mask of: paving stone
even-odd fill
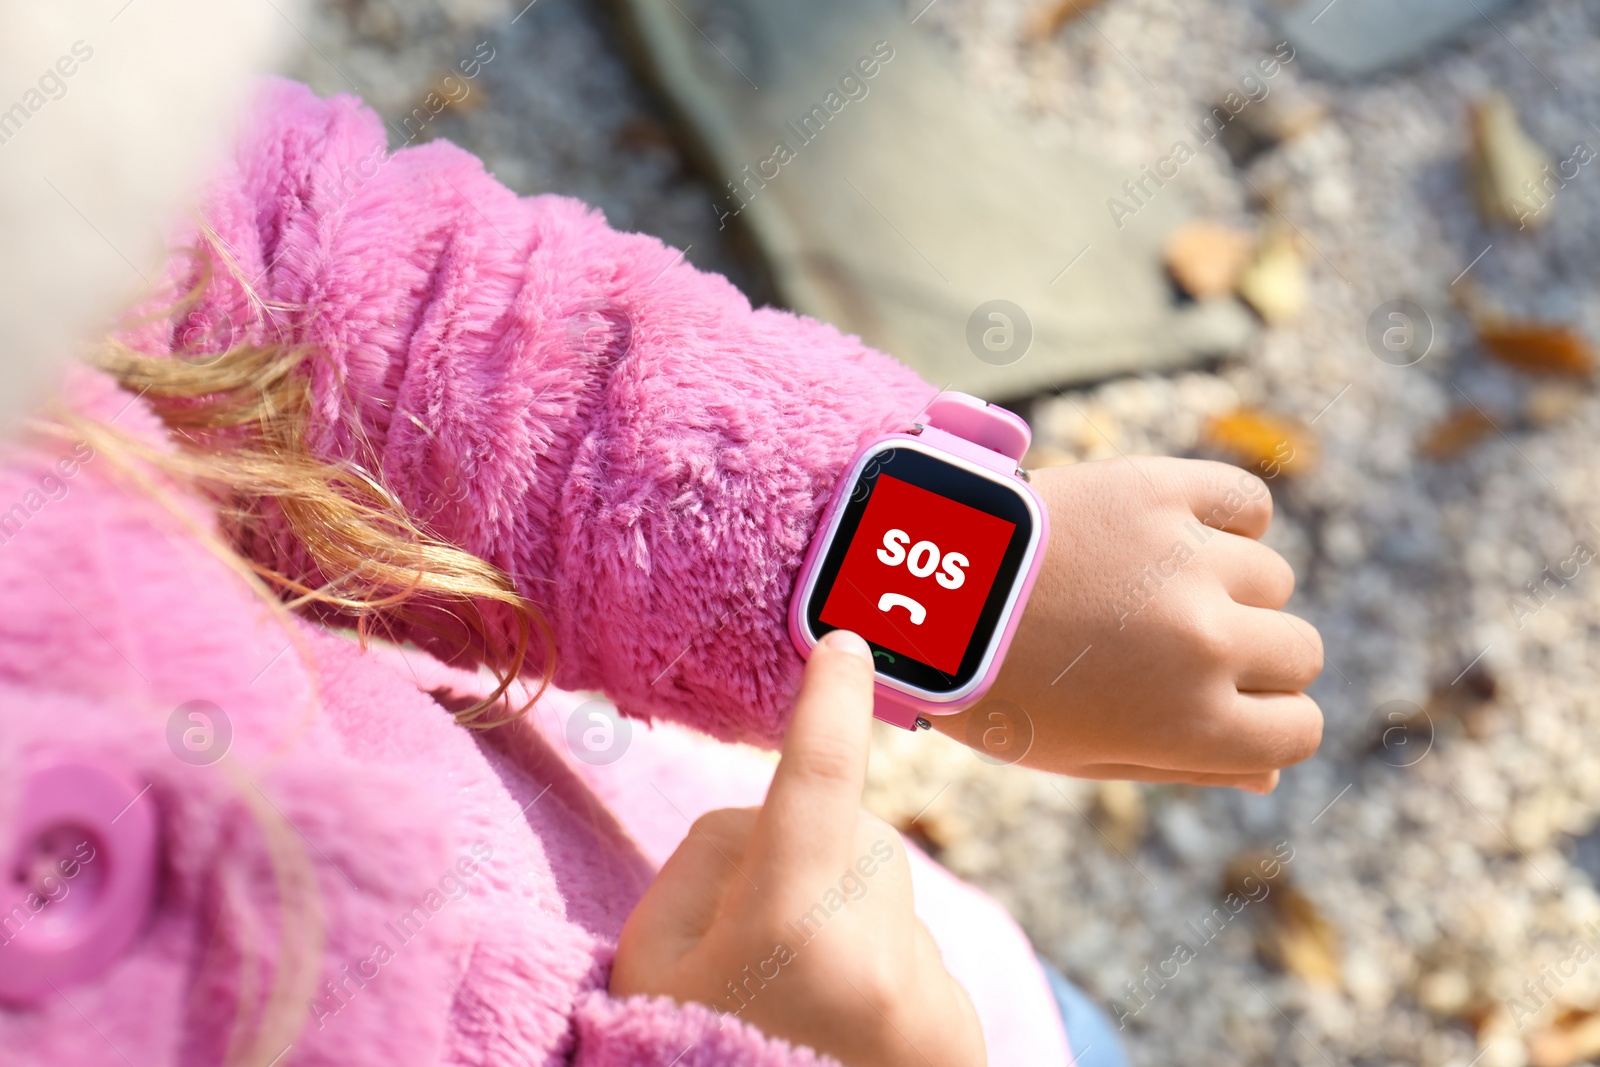
[[[1282,26],[1307,66],[1326,74],[1349,79],[1362,79],[1422,59],[1460,38],[1479,32],[1496,33],[1492,20],[1496,13],[1514,6],[1520,0],[1331,0],[1309,0],[1282,18]]]
[[[947,52],[892,0],[819,0],[803,5],[764,0],[622,0],[648,68],[700,140],[706,165],[726,179],[714,210],[723,224],[744,223],[767,255],[780,297],[799,311],[825,319],[894,354],[934,382],[994,397],[1013,397],[1064,383],[1186,363],[1213,352],[1219,331],[1187,322],[1196,309],[1177,306],[1160,261],[1164,238],[1189,212],[1178,192],[1149,180],[1133,214],[1114,220],[1108,200],[1130,200],[1122,183],[1143,176],[1085,156],[1047,149],[963,88]]]

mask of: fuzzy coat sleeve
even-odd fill
[[[807,1048],[771,1038],[733,1016],[717,1012],[698,1004],[679,1004],[664,998],[633,997],[621,1001],[596,991],[580,997],[574,1015],[576,1046],[572,1067],[721,1067],[733,1063],[746,1067],[838,1067],[837,1061]]]
[[[305,86],[274,79],[264,84],[231,160],[204,195],[202,215],[224,264],[197,305],[150,328],[143,341],[156,349],[208,351],[245,341],[305,341],[328,357],[317,368],[312,438],[322,454],[377,465],[383,481],[433,530],[508,571],[554,629],[558,686],[605,691],[629,715],[675,719],[726,739],[775,743],[802,665],[786,634],[785,613],[796,572],[834,482],[862,441],[910,422],[935,392],[897,362],[826,325],[773,309],[755,310],[725,278],[699,272],[653,237],[611,231],[598,211],[555,195],[520,198],[495,181],[476,158],[444,141],[388,152],[381,119],[349,95],[320,100]],[[194,257],[176,257],[168,280],[180,288],[199,280]]]

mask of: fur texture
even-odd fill
[[[161,871],[156,909],[138,942],[106,971],[26,1010],[0,1006],[0,1044],[6,1063],[117,1067],[127,1062],[210,1067],[241,1047],[254,1067],[358,1064],[411,1065],[807,1065],[828,1061],[769,1039],[734,1019],[661,1001],[616,1001],[604,992],[616,934],[655,870],[702,812],[760,802],[773,766],[770,755],[667,728],[637,731],[625,757],[606,767],[569,762],[557,738],[580,699],[552,690],[526,723],[481,737],[460,729],[424,690],[480,687],[482,681],[416,654],[370,649],[272,609],[195,539],[212,520],[206,508],[169,489],[166,505],[128,487],[110,457],[93,455],[51,493],[40,492],[57,452],[42,448],[0,464],[1,510],[0,563],[0,856],[12,856],[15,795],[30,755],[69,746],[147,781],[160,824]],[[1025,938],[1001,908],[912,850],[918,910],[977,1003],[994,1064],[1066,1063],[1064,1034]],[[173,709],[195,698],[214,702],[230,722],[234,739],[223,761],[199,768],[176,760],[168,734]],[[72,406],[157,442],[162,432],[148,411],[96,375],[80,375]],[[289,998],[278,1028],[263,1034],[274,987]],[[293,982],[296,961],[309,967],[305,981]]]
[[[27,756],[71,739],[74,753],[100,757],[153,786],[143,799],[160,811],[162,858],[159,903],[136,948],[100,976],[26,1011],[0,1008],[0,1044],[7,1062],[112,1065],[130,1062],[213,1065],[256,1040],[274,984],[289,980],[296,959],[309,961],[311,981],[287,985],[289,1028],[244,1061],[262,1066],[292,1045],[292,1065],[669,1063],[689,1035],[717,1032],[695,1063],[814,1063],[739,1023],[662,1004],[616,1004],[603,992],[615,936],[654,871],[632,840],[539,732],[526,731],[510,753],[480,747],[399,667],[313,625],[273,612],[156,501],[116,485],[107,457],[95,456],[0,547],[7,608],[0,619],[0,852],[18,846],[4,831]],[[230,722],[234,739],[223,761],[198,768],[175,759],[166,735],[171,710],[194,698],[213,701]],[[0,500],[26,500],[54,458],[48,452],[0,467]],[[77,405],[110,418],[129,400],[101,381],[84,380]],[[137,403],[118,423],[158,433]],[[205,522],[205,510],[179,497],[183,519]],[[295,870],[311,877],[294,892]]]
[[[561,197],[518,198],[485,173],[480,160],[443,141],[386,154],[382,122],[350,96],[319,99],[302,85],[267,82],[237,152],[206,193],[203,215],[261,302],[252,302],[237,279],[221,279],[191,314],[136,335],[151,352],[273,337],[314,342],[332,358],[319,377],[318,440],[325,453],[378,464],[387,483],[440,533],[509,571],[555,627],[558,686],[603,689],[629,714],[682,721],[725,739],[775,743],[802,666],[785,633],[784,616],[795,574],[840,468],[865,439],[910,423],[934,392],[897,362],[820,323],[750,304],[723,278],[698,272],[653,237],[615,233],[595,210]],[[193,285],[193,261],[178,259],[172,286]]]
[[[215,516],[170,488],[166,505],[132,487],[111,456],[93,456],[47,487],[57,443],[12,452],[0,469],[0,858],[13,856],[16,793],[30,757],[67,746],[147,781],[161,831],[156,907],[140,939],[108,969],[29,1009],[0,1006],[0,1060],[20,1064],[333,1065],[808,1065],[828,1062],[705,1009],[606,994],[608,966],[623,919],[694,817],[713,807],[758,803],[771,772],[770,757],[670,729],[637,730],[627,756],[607,768],[568,762],[559,739],[578,698],[551,691],[528,724],[479,737],[457,727],[425,690],[475,691],[481,680],[418,655],[370,649],[269,607],[199,542]],[[918,406],[927,389],[885,359],[817,324],[748,308],[724,282],[689,271],[652,240],[616,235],[570,200],[512,198],[464,155],[441,144],[399,154],[342,204],[328,199],[343,159],[383,143],[377,121],[350,100],[318,101],[300,87],[273,82],[208,204],[208,219],[269,302],[258,316],[231,282],[182,322],[150,325],[138,342],[158,352],[200,342],[196,329],[315,339],[329,347],[348,383],[323,382],[319,427],[328,454],[357,453],[341,404],[350,397],[396,488],[461,542],[514,570],[558,625],[567,684],[604,684],[638,712],[673,716],[731,736],[773,740],[798,666],[780,626],[788,583],[825,492],[857,441]],[[998,906],[914,853],[918,909],[978,1004],[994,1064],[1066,1063],[1066,1045],[1042,974],[1021,933]],[[175,707],[198,698],[218,705],[234,732],[226,758],[201,768],[177,760],[167,733]],[[66,397],[72,408],[158,443],[164,432],[143,403],[84,372]]]

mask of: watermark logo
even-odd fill
[[[307,1007],[319,1030],[325,1029],[329,1020],[341,1012],[367,985],[376,980],[406,946],[420,935],[434,917],[472,892],[474,878],[494,856],[493,845],[480,839],[475,842],[406,910],[384,923],[381,936],[374,940],[370,952],[347,963],[331,978],[325,979],[316,995],[308,1000]]]
[[[1184,937],[1175,941],[1171,952],[1152,966],[1145,966],[1139,975],[1124,982],[1122,998],[1109,1001],[1109,1011],[1121,1031],[1156,999],[1169,983],[1178,978],[1183,968],[1198,958],[1200,952],[1221,936],[1247,907],[1260,904],[1268,898],[1274,885],[1295,857],[1295,849],[1285,840],[1275,845],[1270,853],[1263,853],[1247,871],[1241,873],[1236,886],[1230,886],[1219,903],[1196,923],[1194,919],[1186,919]]]
[[[568,719],[565,730],[566,745],[573,758],[595,767],[613,764],[624,755],[631,744],[632,722],[621,715],[611,702],[601,699],[587,701],[574,710]]]
[[[34,487],[30,487],[16,502],[0,511],[0,545],[9,544],[35,516],[49,504],[63,500],[68,494],[70,481],[95,455],[92,447],[85,441],[77,441],[70,454],[59,456],[49,471],[39,477]]]
[[[1195,143],[1183,138],[1174,142],[1171,152],[1151,165],[1144,165],[1137,177],[1124,182],[1121,188],[1122,196],[1110,196],[1106,203],[1111,220],[1119,230],[1153,200],[1160,189],[1178,177],[1184,166],[1226,131],[1234,120],[1250,105],[1264,100],[1270,92],[1269,81],[1296,57],[1295,49],[1285,40],[1278,44],[1272,54],[1261,58],[1254,67],[1240,78],[1237,89],[1228,92],[1221,103],[1198,123],[1190,120],[1183,124]]]
[[[1530,221],[1535,221],[1553,202],[1557,193],[1578,177],[1581,169],[1598,158],[1596,152],[1584,142],[1578,142],[1571,154],[1558,165],[1559,174],[1547,162],[1543,167],[1537,184],[1531,177],[1523,182],[1522,192],[1527,199],[1523,200],[1515,196],[1507,196],[1506,201],[1510,213],[1515,215],[1519,223],[1518,231],[1526,230]]]
[[[970,314],[966,327],[966,338],[968,347],[976,357],[986,363],[997,366],[1006,366],[1016,363],[1027,354],[1033,339],[1033,329],[1030,318],[1022,308],[1011,301],[996,299],[981,304]]]
[[[799,952],[820,934],[825,926],[850,903],[862,900],[870,890],[870,879],[896,857],[894,847],[885,839],[879,839],[849,867],[845,868],[836,884],[828,887],[812,906],[792,921],[784,924],[782,938],[774,946],[772,954],[743,968],[732,980],[725,982],[726,995],[718,998],[731,1007],[715,1002],[711,1006],[726,1015],[739,1016],[769,984],[781,976],[782,969],[798,958]]]
[[[1031,748],[1035,735],[1034,725],[1030,715],[1020,706],[1004,700],[990,700],[980,704],[970,712],[966,730],[966,743],[977,758],[994,765],[1012,765],[1024,758]]]
[[[884,468],[893,461],[898,452],[892,449],[876,453],[867,463],[852,490],[852,500],[863,501],[870,495],[878,477]]]
[[[192,766],[209,766],[221,760],[228,752],[234,736],[230,718],[219,705],[207,700],[191,700],[177,707],[169,716],[166,732],[169,748],[179,760]]]
[[[1594,561],[1597,552],[1587,541],[1577,540],[1567,557],[1543,568],[1539,575],[1525,583],[1523,595],[1508,598],[1508,606],[1519,630],[1524,628],[1528,620],[1541,612],[1545,606],[1551,603],[1579,577],[1583,568]]]
[[[1434,742],[1435,730],[1431,717],[1423,707],[1411,701],[1397,699],[1380,704],[1369,717],[1369,730],[1374,739],[1374,753],[1385,763],[1393,767],[1402,768],[1413,766],[1428,755]]]
[[[208,366],[218,361],[227,353],[248,340],[248,329],[229,317],[217,321],[206,310],[196,310],[187,315],[176,332],[175,349],[184,353],[189,364],[197,366]],[[205,355],[213,356],[209,361],[199,358]]]
[[[419,104],[394,127],[406,135],[405,146],[411,145],[434,119],[449,107],[462,105],[471,93],[470,84],[495,57],[497,51],[485,40],[476,46],[472,55],[458,62],[460,79],[453,73],[446,75],[434,90],[430,90]],[[339,175],[337,197],[340,204],[346,202],[375,178],[392,160],[393,156],[386,144],[380,143],[367,153],[344,168]]]
[[[1392,366],[1403,367],[1415,365],[1428,355],[1435,337],[1435,330],[1430,316],[1420,305],[1408,300],[1394,300],[1378,306],[1369,317],[1366,329],[1366,338],[1369,348],[1378,359]]]
[[[775,139],[771,153],[753,165],[747,164],[732,178],[726,181],[726,206],[714,203],[713,208],[718,217],[718,231],[724,229],[728,218],[737,216],[805,150],[851,103],[865,100],[870,92],[870,83],[895,56],[895,49],[885,39],[873,44],[870,55],[860,57],[838,77],[836,87],[831,86],[820,99],[794,120],[783,122],[781,137]]]
[[[588,366],[604,367],[610,365],[623,357],[631,347],[633,324],[627,309],[609,300],[593,299],[584,302],[565,319],[565,340],[568,353]]]
[[[68,82],[94,55],[94,48],[82,39],[71,44],[68,54],[63,54],[40,74],[35,85],[27,88],[19,99],[8,107],[0,106],[0,146],[9,143],[35,115],[51,102],[61,100],[69,90]]]
[[[13,877],[16,889],[21,890],[11,903],[9,911],[0,910],[0,950],[9,945],[36,919],[53,907],[68,913],[72,906],[62,906],[72,890],[72,884],[97,857],[97,851],[89,838],[75,838],[72,831],[58,830],[34,841],[31,858],[20,863]],[[86,879],[91,897],[99,874]]]

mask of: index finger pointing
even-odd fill
[[[873,699],[873,668],[869,646],[856,634],[838,629],[829,634],[813,649],[783,744],[781,756],[759,818],[749,854],[758,866],[795,864],[807,870],[847,862],[854,839],[868,761]]]

